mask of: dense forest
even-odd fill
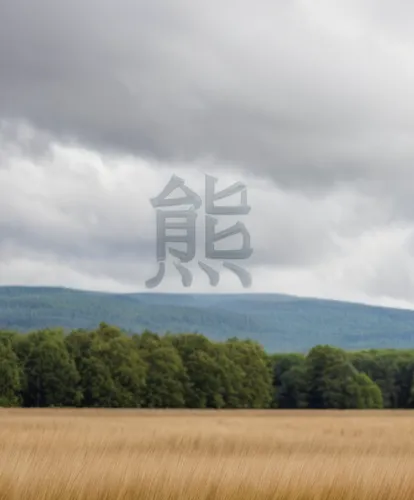
[[[269,354],[255,341],[234,338],[221,342],[215,342],[200,334],[168,334],[161,336],[149,331],[129,336],[116,327],[101,323],[98,328],[90,331],[79,329],[66,334],[60,329],[39,330],[24,334],[11,331],[0,331],[0,406],[53,407],[166,408],[332,408],[338,409],[365,408],[409,408],[414,406],[414,351],[380,350],[349,352],[326,345],[315,346],[306,354]]]

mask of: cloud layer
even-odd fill
[[[155,217],[148,198],[157,195],[174,172],[202,191],[203,173],[214,173],[224,185],[242,179],[248,186],[252,212],[245,221],[251,232],[254,251],[250,264],[254,277],[253,290],[285,292],[408,306],[414,306],[414,214],[413,199],[414,139],[414,37],[409,20],[414,15],[414,7],[405,2],[378,0],[259,2],[235,0],[218,1],[76,0],[69,2],[51,0],[0,2],[0,283],[54,284],[116,290],[139,290],[149,273],[155,274]],[[239,290],[237,279],[226,272],[220,290]],[[180,290],[174,270],[168,276],[163,289]],[[208,290],[207,277],[201,274],[193,289]]]

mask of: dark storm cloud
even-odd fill
[[[411,132],[414,126],[414,72],[409,48],[412,41],[404,13],[409,7],[401,3],[399,16],[388,2],[274,2],[232,1],[77,0],[66,2],[51,0],[0,2],[0,116],[6,119],[24,118],[53,134],[104,148],[115,149],[167,161],[211,158],[226,165],[235,165],[270,177],[282,186],[314,189],[317,193],[336,183],[375,180],[385,186],[388,171],[404,176],[411,170],[414,154]]]

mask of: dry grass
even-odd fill
[[[0,411],[0,499],[45,500],[118,500],[141,499],[164,500],[206,500],[219,499],[234,500],[271,499],[296,500],[319,499],[397,500],[414,499],[414,414],[410,412],[303,412],[230,411],[226,412],[95,410],[4,410]]]

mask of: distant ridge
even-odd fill
[[[132,293],[128,294],[78,290],[61,287],[3,286],[0,290],[0,328],[17,330],[22,332],[40,328],[59,326],[66,329],[83,328],[94,328],[102,321],[116,325],[128,332],[139,332],[146,328],[161,333],[168,331],[175,333],[197,331],[217,340],[223,340],[230,337],[251,338],[258,341],[270,352],[305,351],[316,344],[325,343],[349,349],[376,348],[414,348],[414,311],[333,300],[301,297],[279,294],[234,294]]]

